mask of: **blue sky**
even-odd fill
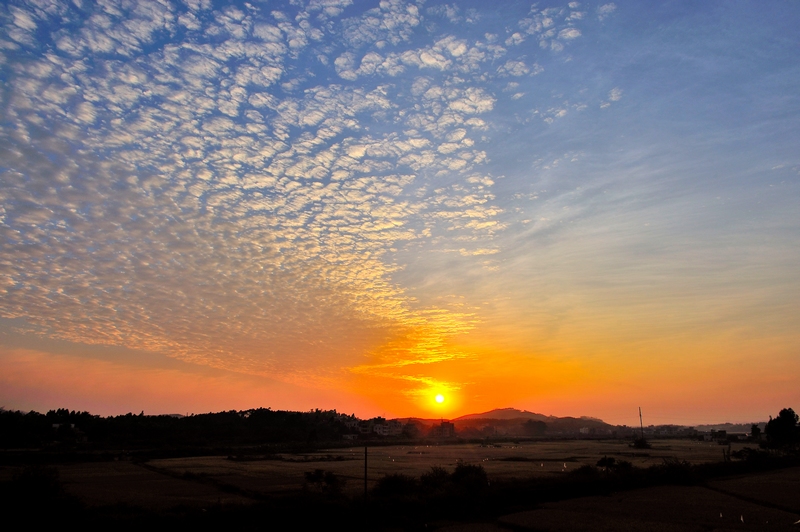
[[[62,369],[90,360],[115,360],[114,379],[146,378],[125,368],[182,363],[183,371],[261,379],[263,401],[300,408],[306,390],[325,390],[327,400],[398,415],[425,411],[434,392],[450,393],[452,411],[511,405],[618,419],[633,400],[649,400],[673,420],[689,407],[667,398],[677,385],[685,397],[708,392],[707,375],[722,375],[712,392],[727,393],[753,378],[770,391],[757,406],[712,404],[703,416],[767,415],[797,396],[784,376],[797,369],[800,232],[798,5],[791,2],[619,2],[485,3],[311,1],[286,2],[9,2],[0,9],[0,206],[0,355],[19,372],[7,377],[7,404],[43,408],[42,385],[29,380],[51,355]],[[95,405],[89,393],[46,397]],[[528,390],[523,377],[546,375],[548,384]],[[112,402],[118,410],[148,394],[145,387],[129,401]],[[163,397],[163,410],[189,400]],[[609,393],[622,387],[636,389],[631,396]]]

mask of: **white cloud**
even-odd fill
[[[212,11],[211,2],[105,4],[90,14],[75,8],[47,25],[56,47],[44,54],[34,50],[10,54],[8,120],[0,131],[2,166],[9,169],[0,185],[0,229],[9,235],[0,264],[0,316],[22,317],[69,341],[120,345],[157,351],[202,364],[298,379],[313,366],[341,367],[381,342],[389,332],[427,324],[438,342],[451,331],[469,329],[471,317],[442,310],[435,320],[421,310],[391,276],[403,266],[390,257],[394,250],[439,238],[467,258],[495,254],[497,248],[480,243],[504,228],[485,166],[488,151],[481,138],[492,132],[497,77],[536,75],[542,68],[534,62],[538,37],[552,47],[581,34],[558,12],[535,12],[508,37],[529,55],[510,57],[497,36],[485,35],[483,41],[427,29],[417,4],[386,0],[359,16],[339,22],[332,20],[358,7],[348,0],[311,0],[305,8],[290,3],[267,13],[261,5]],[[44,28],[25,10],[12,13],[20,44]],[[453,4],[435,12],[451,21],[477,20]],[[548,118],[562,117],[567,110],[554,107]],[[509,85],[510,98],[521,98],[523,91]]]
[[[273,42],[275,43],[282,42],[283,38],[283,34],[280,28],[271,24],[265,23],[259,23],[254,26],[253,34],[259,38],[267,42]]]
[[[503,65],[498,68],[498,72],[502,75],[513,76],[519,77],[530,73],[530,69],[527,67],[523,61],[519,61],[509,60]]]
[[[79,121],[87,124],[91,124],[95,121],[96,117],[96,111],[94,107],[91,103],[87,102],[83,102],[77,106],[76,111],[76,116]]]
[[[310,0],[307,7],[308,11],[312,12],[319,11],[326,17],[338,17],[344,10],[346,8],[353,4],[352,0]]]
[[[37,25],[30,13],[15,6],[10,6],[10,10],[12,15],[14,24],[19,28],[26,31],[36,31]]]
[[[565,28],[560,31],[558,37],[564,40],[571,40],[580,37],[581,33],[579,29],[573,28]]]
[[[401,0],[382,0],[379,7],[367,11],[363,16],[344,21],[345,29],[344,35],[350,45],[357,48],[367,44],[373,44],[383,41],[387,41],[394,45],[409,40],[416,26],[420,25],[420,15],[417,6],[411,4],[407,4]]]
[[[460,14],[460,8],[455,4],[445,4],[427,8],[426,11],[429,15],[437,16],[445,18],[452,23],[457,23],[463,20],[463,18]]]
[[[518,32],[515,32],[505,40],[506,46],[512,46],[521,44],[526,39],[523,35]]]
[[[597,8],[598,20],[602,20],[612,14],[616,9],[617,5],[613,3],[609,3],[601,6]]]

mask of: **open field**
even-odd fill
[[[543,504],[539,509],[508,515],[500,518],[497,523],[499,530],[504,525],[514,529],[560,531],[590,530],[595,531],[615,531],[619,530],[647,532],[653,531],[758,530],[789,530],[799,516],[790,512],[754,503],[700,486],[659,486],[606,496],[594,496]],[[795,468],[794,475],[799,473]]]
[[[346,481],[344,494],[355,495],[363,492],[364,464],[364,447],[353,447],[297,454],[285,453],[267,457],[255,455],[242,460],[232,460],[225,456],[208,456],[148,460],[140,465],[129,462],[93,462],[59,465],[60,478],[66,491],[90,505],[103,505],[123,503],[149,508],[161,508],[172,505],[205,505],[215,502],[247,503],[263,496],[294,492],[303,488],[305,473],[318,469],[332,472]],[[665,458],[674,458],[695,464],[721,461],[724,447],[715,443],[684,440],[655,440],[651,450],[631,449],[625,441],[569,440],[493,444],[405,445],[370,447],[368,453],[368,475],[370,487],[386,474],[401,473],[417,477],[429,471],[432,466],[440,466],[452,471],[459,462],[483,465],[490,481],[532,477],[556,477],[585,465],[594,465],[604,456],[628,461],[638,468],[661,464]],[[14,468],[1,468],[0,479],[11,477]],[[733,444],[734,452],[744,444]],[[785,497],[779,491],[773,497]]]
[[[250,501],[239,495],[223,492],[213,486],[171,477],[145,468],[129,462],[101,462],[63,465],[59,467],[60,478],[66,491],[90,506],[99,506],[119,504],[162,510],[177,506],[206,506],[214,504],[246,503]]]
[[[256,508],[281,496],[299,493],[304,488],[305,473],[320,469],[330,472],[347,481],[342,493],[358,508],[363,490],[364,447],[352,447],[305,453],[287,453],[265,456],[211,456],[159,459],[137,462],[127,460],[60,464],[56,466],[64,491],[90,508],[139,508],[139,515],[182,515],[180,511],[195,511]],[[473,523],[431,522],[429,528],[460,532],[507,530],[784,530],[800,519],[800,468],[794,467],[710,479],[694,486],[658,485],[595,495],[503,506],[504,510]],[[518,479],[565,479],[569,482],[579,482],[581,477],[569,474],[606,456],[628,461],[640,468],[663,464],[666,458],[697,464],[722,462],[724,447],[714,443],[683,440],[653,440],[652,449],[637,450],[620,441],[574,440],[492,444],[400,445],[368,448],[369,487],[388,474],[400,473],[418,478],[436,465],[453,472],[459,462],[482,465],[490,482]],[[0,467],[0,481],[6,481],[21,468]],[[732,452],[746,445],[732,444]]]
[[[800,514],[800,469],[796,468],[786,469],[768,472],[757,475],[744,475],[726,479],[708,481],[708,487],[720,492],[758,503],[779,507]]]
[[[418,477],[436,465],[452,470],[459,461],[482,465],[491,479],[503,479],[559,475],[586,465],[594,466],[601,457],[608,456],[620,460],[626,460],[639,467],[661,464],[664,458],[675,458],[695,464],[721,461],[723,447],[715,443],[680,440],[654,441],[652,449],[640,450],[630,448],[625,441],[571,440],[496,444],[487,446],[479,444],[404,445],[368,448],[368,474],[370,485],[387,474],[400,473]],[[353,447],[345,449],[335,449],[303,454],[285,454],[266,460],[235,461],[219,456],[151,460],[149,465],[176,475],[191,474],[209,477],[243,489],[267,493],[285,492],[303,488],[304,472],[320,469],[330,471],[347,480],[346,492],[359,493],[363,491],[364,465],[364,447]],[[745,445],[733,444],[733,452]]]

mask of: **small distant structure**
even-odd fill
[[[712,429],[710,433],[705,433],[702,438],[706,441],[724,442],[728,440],[727,430],[716,430]]]
[[[387,424],[387,436],[399,436],[403,434],[404,429],[404,425],[401,421],[397,420],[390,420]]]
[[[73,423],[52,423],[52,430],[56,433],[58,438],[63,441],[67,441],[77,443],[86,443],[88,440],[86,434],[82,431]]]
[[[359,439],[371,439],[389,437],[399,437],[410,431],[409,425],[399,420],[387,420],[382,417],[377,417],[366,420],[360,420],[354,416],[343,419],[343,424],[350,433],[343,435],[344,439],[352,440]]]
[[[387,436],[389,432],[389,428],[388,424],[385,419],[381,417],[377,417],[372,419],[372,432],[380,436]]]
[[[455,433],[455,426],[453,423],[442,420],[439,426],[435,426],[431,429],[430,436],[433,438],[454,438],[456,434]]]

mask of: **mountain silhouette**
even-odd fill
[[[500,420],[519,419],[542,421],[546,421],[556,418],[553,416],[548,416],[541,414],[513,408],[501,408],[486,412],[466,415],[453,419],[453,421],[463,421],[481,419],[496,419]]]

